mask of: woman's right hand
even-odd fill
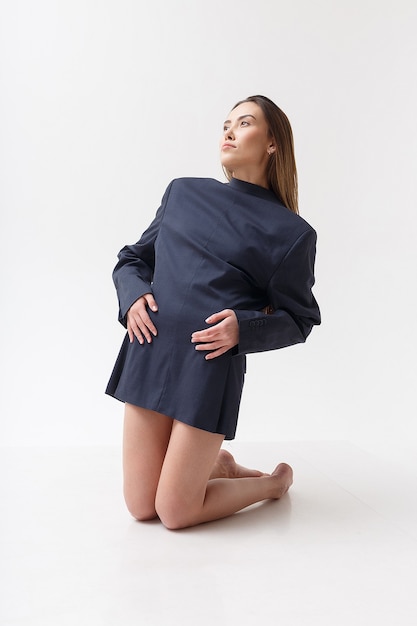
[[[137,300],[133,304],[127,312],[127,330],[131,344],[133,342],[135,336],[141,345],[144,343],[144,337],[148,343],[152,343],[152,335],[157,336],[157,330],[150,317],[147,310],[148,306],[154,313],[159,309],[152,293],[149,293],[142,296]]]

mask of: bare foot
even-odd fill
[[[236,463],[233,456],[227,451],[222,448],[219,452],[217,459],[211,474],[210,479],[219,478],[236,478],[255,477],[266,476],[269,475],[257,470],[249,469]]]
[[[284,463],[280,463],[271,474],[271,478],[275,478],[275,483],[273,489],[273,494],[271,497],[274,499],[278,499],[282,497],[288,491],[291,486],[293,482],[293,470],[288,464]]]

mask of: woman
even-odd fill
[[[245,371],[245,354],[274,349],[305,341],[314,324],[320,324],[319,309],[312,294],[316,233],[297,213],[297,179],[291,127],[284,113],[268,97],[252,96],[234,106],[225,123],[221,143],[221,162],[229,181],[225,184],[211,179],[180,179],[170,182],[154,220],[136,244],[122,248],[113,274],[120,305],[119,320],[128,330],[106,392],[125,403],[124,446],[124,495],[130,513],[140,521],[159,517],[167,528],[177,529],[225,517],[253,503],[284,495],[292,483],[292,469],[282,462],[270,475],[240,467],[226,450],[220,450],[223,440],[234,438]]]

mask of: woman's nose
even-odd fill
[[[226,129],[224,133],[225,139],[229,139],[233,140],[234,139],[234,135],[231,127],[230,127]]]

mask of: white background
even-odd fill
[[[7,445],[84,445],[119,444],[123,406],[103,393],[123,336],[110,274],[121,246],[136,241],[153,217],[168,181],[177,176],[207,176],[224,180],[218,161],[218,140],[224,118],[236,101],[257,92],[269,96],[287,113],[293,125],[299,174],[301,214],[316,228],[319,236],[315,293],[322,309],[323,325],[315,329],[306,344],[275,352],[250,356],[237,438],[242,441],[345,439],[375,449],[392,445],[412,450],[415,415],[416,279],[416,138],[416,3],[410,0],[384,1],[239,0],[115,1],[74,0],[2,1],[0,25],[1,67],[0,128],[2,320],[1,325],[1,443]]]

